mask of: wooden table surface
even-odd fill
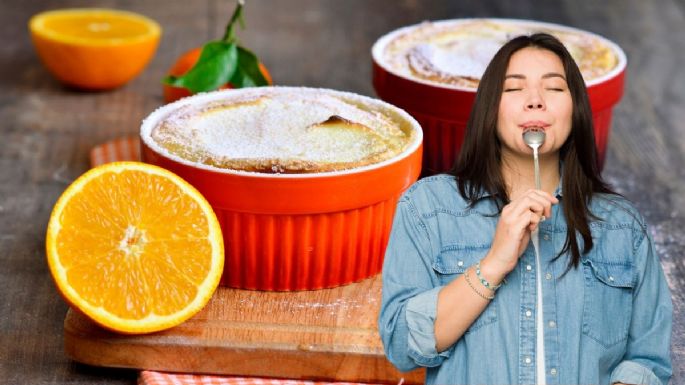
[[[0,10],[0,88],[0,341],[0,384],[133,384],[138,374],[134,371],[94,368],[72,362],[63,354],[63,323],[67,308],[52,285],[45,261],[44,235],[51,207],[69,183],[88,168],[88,152],[95,144],[137,132],[141,119],[162,103],[160,80],[172,61],[182,52],[220,35],[234,6],[234,0],[140,0],[63,1],[3,0]],[[615,111],[604,176],[616,189],[634,201],[648,220],[672,291],[675,304],[673,338],[674,384],[685,384],[685,267],[682,260],[685,255],[685,69],[685,0],[561,1],[547,2],[528,0],[506,1],[460,0],[249,0],[246,9],[247,30],[238,32],[244,44],[258,54],[270,70],[277,84],[325,87],[375,96],[371,85],[370,46],[386,31],[425,20],[486,16],[534,19],[564,24],[596,32],[618,43],[627,53],[629,61],[626,92]],[[90,93],[65,89],[48,74],[35,55],[26,27],[30,15],[48,9],[88,5],[127,9],[149,15],[163,26],[164,34],[156,56],[143,73],[128,85],[110,92]]]

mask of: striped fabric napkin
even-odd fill
[[[241,377],[210,375],[201,375],[168,373],[144,370],[139,374],[138,385],[327,385],[365,385],[365,384],[341,382],[316,382],[300,380],[278,379],[271,379],[252,377]],[[90,162],[92,168],[106,163],[117,161],[140,161],[140,143],[138,137],[127,137],[110,141],[93,148],[90,153]]]

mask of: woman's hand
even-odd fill
[[[558,203],[558,199],[543,190],[528,190],[522,195],[508,204],[504,207],[497,225],[492,245],[488,254],[481,263],[483,272],[487,278],[491,278],[493,284],[499,283],[516,265],[519,258],[527,247],[532,231],[536,229],[543,216],[549,218],[551,214],[551,205]]]

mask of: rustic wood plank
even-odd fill
[[[100,366],[184,372],[356,382],[383,383],[422,383],[423,370],[401,374],[385,358],[376,325],[380,304],[381,284],[380,275],[357,283],[331,289],[296,292],[260,292],[220,287],[203,311],[181,325],[159,333],[137,336],[124,336],[103,330],[76,312],[70,311],[65,321],[65,344],[68,355],[79,362]]]

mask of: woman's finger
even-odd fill
[[[529,211],[533,211],[539,215],[543,215],[551,213],[551,207],[548,201],[543,200],[539,197],[533,196],[525,196],[518,199],[512,203],[511,215],[519,216],[524,214]]]
[[[539,223],[543,221],[544,216],[540,215],[538,215],[535,213],[531,213],[528,224],[528,228],[530,231],[534,231],[539,225]]]
[[[547,217],[551,217],[551,206],[554,202],[558,202],[558,200],[549,194],[543,191],[539,190],[528,190],[525,194],[514,202],[511,203],[520,210],[517,212],[521,213],[522,206],[527,206],[534,211],[539,213]],[[540,210],[539,206],[533,206],[531,202],[535,202],[541,206],[542,206],[542,210]]]
[[[546,210],[549,216],[549,208],[544,207],[541,203],[535,200],[528,201],[525,201],[518,205],[513,210],[508,213],[507,221],[514,227],[522,231],[525,229],[532,231],[543,221],[543,217],[545,217],[545,212]]]
[[[536,194],[532,194],[530,198],[539,204],[542,209],[536,208],[531,207],[532,210],[540,216],[551,217],[551,207],[552,203],[548,200],[541,196]]]
[[[540,190],[533,190],[536,197],[541,198],[546,202],[547,202],[545,205],[546,209],[544,214],[547,218],[551,217],[551,206],[559,203],[559,200],[554,196],[544,191]]]

